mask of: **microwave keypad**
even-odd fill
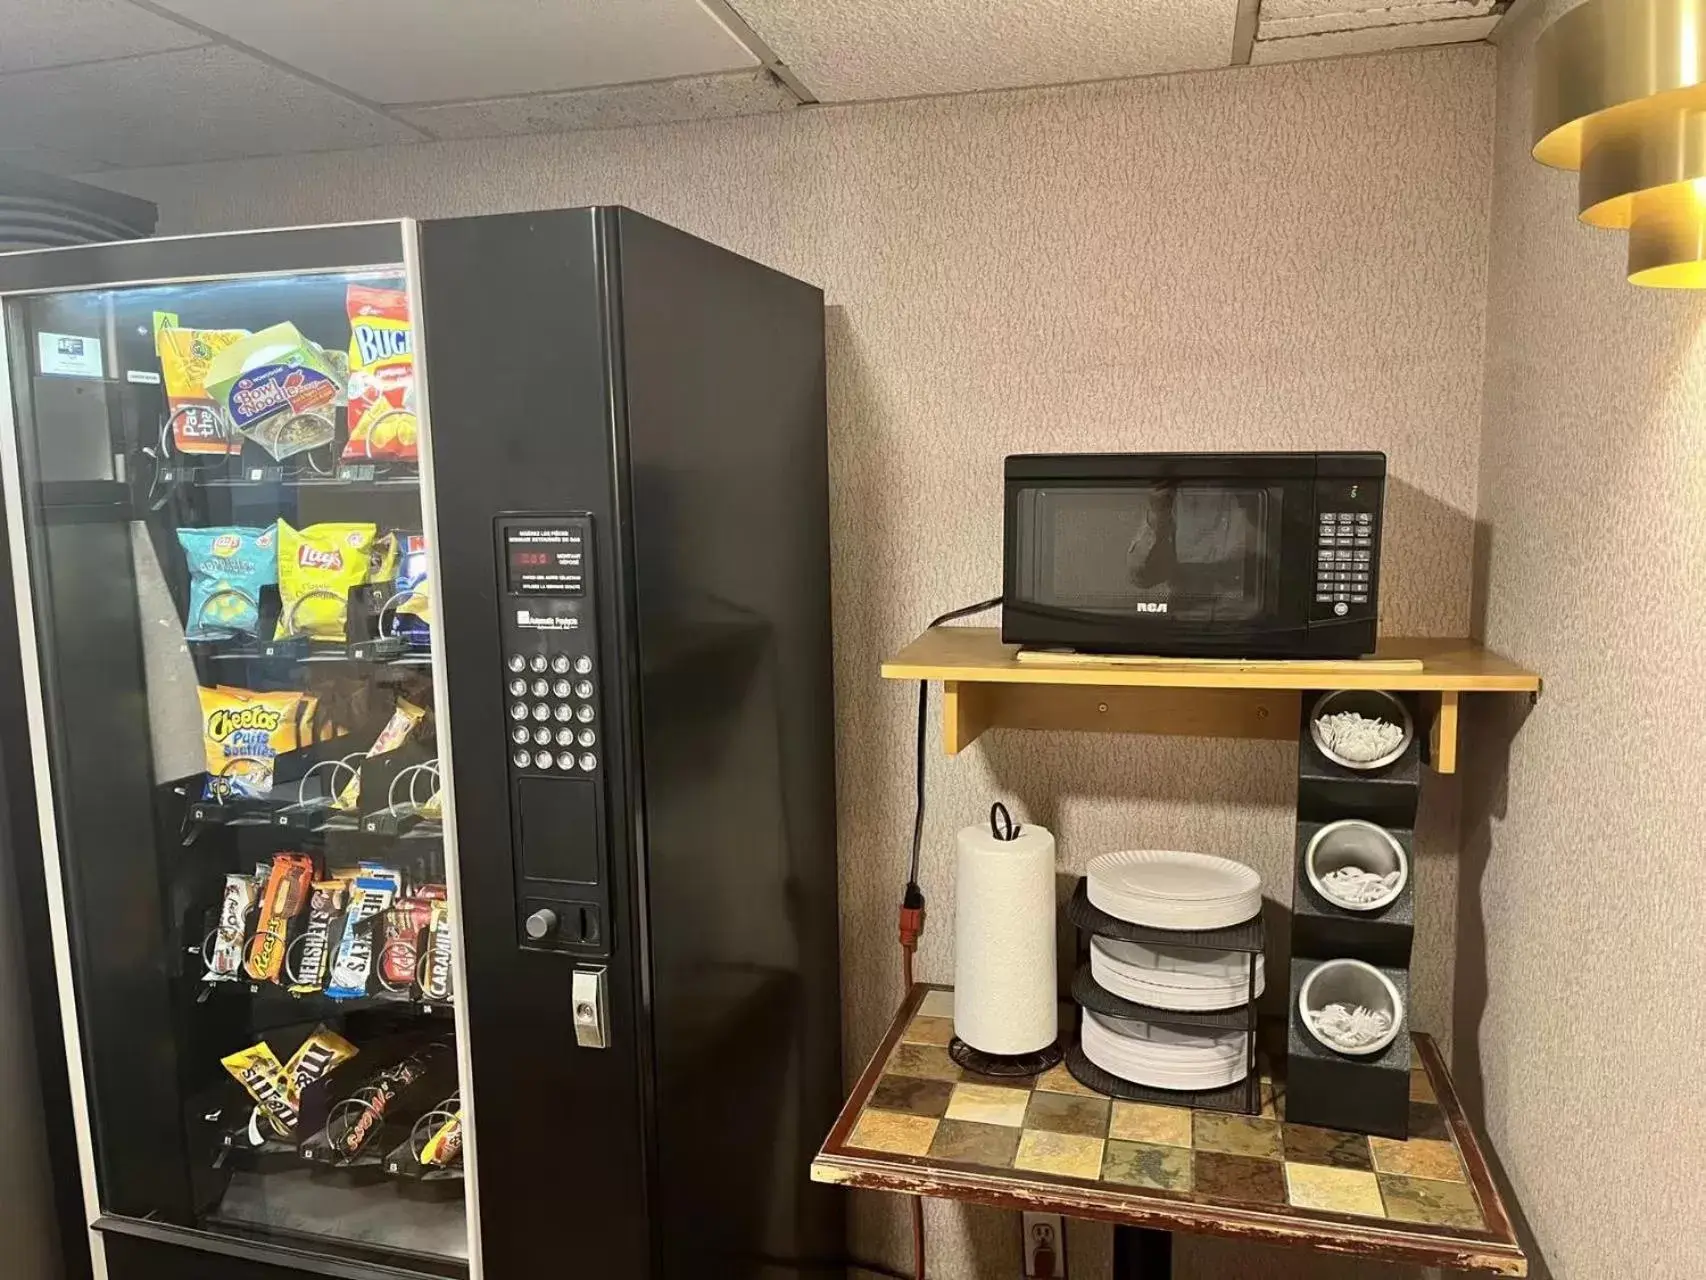
[[[1335,615],[1345,615],[1351,605],[1366,605],[1370,600],[1374,518],[1370,512],[1326,512],[1319,515],[1315,603],[1333,605]]]

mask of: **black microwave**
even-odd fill
[[[1338,658],[1370,654],[1376,646],[1385,454],[1377,452],[1291,452],[1010,455],[1005,462],[1003,641],[1028,647],[1189,657]]]

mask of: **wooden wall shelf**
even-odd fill
[[[944,682],[944,747],[950,756],[962,751],[984,731],[996,727],[1180,734],[1190,736],[1297,739],[1302,691],[1347,688],[1422,692],[1430,718],[1430,758],[1437,772],[1456,770],[1459,700],[1463,693],[1540,693],[1541,677],[1474,643],[1463,639],[1387,638],[1372,658],[1346,661],[1238,661],[1019,656],[1019,646],[1003,644],[994,628],[942,627],[927,630],[882,666],[884,678]]]

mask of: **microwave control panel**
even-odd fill
[[[1316,482],[1316,546],[1314,591],[1310,617],[1315,620],[1374,617],[1377,601],[1382,486],[1381,480],[1334,476]]]
[[[607,761],[590,514],[501,517],[496,524],[502,668],[494,674],[503,703],[514,856],[518,941],[525,948],[598,956],[609,954],[609,906],[602,775]]]

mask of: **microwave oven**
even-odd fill
[[[1348,658],[1372,653],[1376,643],[1386,460],[1381,452],[1280,452],[1009,455],[1005,465],[1003,641],[1033,648],[1187,657]]]

